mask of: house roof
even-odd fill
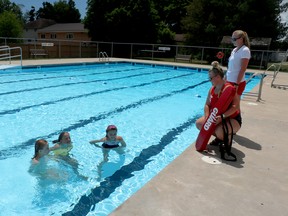
[[[56,23],[54,20],[48,19],[40,18],[34,21],[32,21],[26,24],[24,28],[27,29],[39,29],[44,28],[48,26],[52,25]]]
[[[271,43],[272,39],[270,38],[265,38],[261,37],[257,38],[251,38],[249,37],[251,47],[252,46],[265,47],[269,47]],[[231,36],[223,36],[221,43],[222,44],[232,44],[231,40]]]
[[[58,23],[60,24],[55,24],[42,29],[40,29],[37,31],[43,33],[50,32],[48,33],[55,32],[88,32],[88,30],[84,28],[84,24],[80,23]]]

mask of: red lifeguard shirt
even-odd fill
[[[226,88],[232,88],[230,87],[234,88],[234,86],[227,82],[223,85],[223,86],[221,90],[218,95],[215,92],[215,86],[212,86],[210,90],[210,113],[211,111],[221,96],[222,92],[225,91]],[[232,118],[236,117],[240,112],[238,109],[236,112],[235,112],[230,116],[228,117]],[[231,105],[231,103],[228,108],[229,109]]]

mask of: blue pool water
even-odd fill
[[[203,108],[208,90],[211,86],[206,69],[123,63],[111,63],[109,64],[86,64],[65,66],[35,67],[28,67],[22,70],[6,70],[0,71],[0,119],[1,128],[0,141],[0,215],[6,215],[108,215],[158,173],[195,141],[198,134],[195,124],[196,119],[203,114]],[[30,168],[30,162],[34,152],[34,143],[36,139],[47,139],[51,147],[53,142],[63,130],[70,132],[74,147],[70,153],[69,160],[61,160],[51,156],[47,157],[45,166],[35,170]],[[105,130],[108,124],[115,124],[118,128],[118,135],[122,136],[127,144],[124,154],[120,154],[110,150],[108,163],[104,161],[101,149],[89,144],[90,140],[101,138],[105,135]],[[260,81],[256,78],[248,82],[246,90],[250,91]]]

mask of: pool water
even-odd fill
[[[0,101],[1,105],[0,112],[1,123],[0,146],[0,168],[1,172],[0,181],[0,211],[2,215],[108,215],[164,168],[197,139],[198,131],[195,127],[195,122],[203,113],[203,108],[208,90],[211,86],[206,69],[129,63],[111,63],[107,64],[85,64],[64,66],[36,67],[27,67],[23,69],[12,70],[8,69],[0,72],[1,82]],[[51,147],[53,142],[62,131],[69,131],[74,146],[69,155],[63,159],[50,155],[45,158],[46,162],[35,169],[30,166],[34,151],[35,140],[42,138],[47,140]],[[101,138],[105,136],[105,129],[110,124],[115,124],[118,128],[118,135],[122,136],[127,144],[124,154],[119,154],[113,150],[109,152],[109,162],[104,161],[101,149],[89,144],[90,140]],[[260,82],[256,77],[247,84],[246,90],[249,91]]]

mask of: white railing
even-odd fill
[[[276,85],[274,83],[275,80],[277,75],[279,72],[281,68],[283,63],[287,61],[288,54],[288,50],[287,50],[284,56],[283,57],[283,58],[279,65],[277,71],[275,68],[273,76],[273,78],[271,83],[271,87],[276,87]],[[276,69],[276,64],[275,67]]]
[[[109,61],[109,57],[107,53],[105,52],[100,52],[99,55],[99,61],[105,61],[105,62]]]
[[[0,46],[0,60],[7,60],[8,58],[10,66],[11,64],[11,59],[14,58],[19,58],[20,56],[20,63],[22,68],[22,48],[20,47],[11,47],[4,45],[5,46]],[[19,54],[17,55],[11,55],[11,50],[19,50]]]
[[[251,76],[246,79],[246,83],[247,83],[252,79],[257,76],[258,77],[260,77],[260,82],[259,86],[258,91],[257,93],[247,92],[249,93],[245,92],[247,93],[244,92],[244,95],[253,96],[257,97],[257,99],[258,103],[261,99],[262,101],[261,97],[262,93],[263,81],[266,76],[266,72],[270,70],[270,68],[274,68],[274,74],[276,70],[276,66],[273,64],[269,66],[264,72],[260,73],[255,73],[251,74]]]

